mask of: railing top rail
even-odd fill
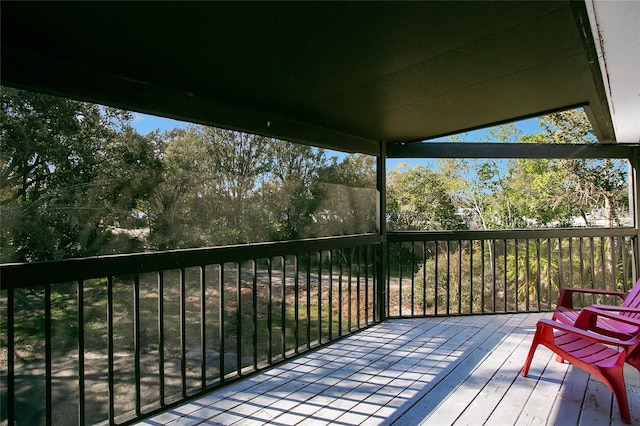
[[[388,232],[387,238],[389,242],[415,241],[452,241],[500,239],[535,239],[583,237],[614,237],[637,236],[637,231],[632,227],[618,227],[614,228],[567,228],[533,229],[497,230],[449,231],[398,231]]]
[[[113,255],[40,262],[1,264],[0,269],[0,288],[4,290],[11,288],[24,288],[41,285],[113,276],[135,274],[216,264],[282,256],[381,243],[382,237],[378,234],[363,234],[359,235],[320,238],[280,242],[272,242],[168,251]]]

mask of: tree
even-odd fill
[[[590,144],[595,143],[597,139],[585,113],[582,109],[573,109],[539,117],[538,121],[540,126],[543,130],[541,133],[542,139],[548,143],[561,143],[574,144],[579,143]]]
[[[562,167],[562,163],[557,160],[539,159],[519,159],[512,163],[508,171],[506,179],[507,183],[504,189],[505,196],[510,198],[514,211],[523,225],[550,226],[571,226],[571,205],[566,197],[560,196],[560,192],[567,177],[567,173]]]
[[[118,131],[131,119],[131,115],[123,111],[56,97],[9,88],[2,88],[1,101],[2,119],[0,123],[0,152],[2,156],[0,175],[0,205],[2,217],[2,261],[26,261],[55,259],[132,249],[127,238],[122,239],[125,245],[117,248],[119,237],[112,235],[108,227],[113,224],[114,210],[129,209],[145,191],[142,187],[126,192],[122,191],[134,174],[145,174],[140,169],[149,165],[147,153],[142,154],[144,143],[128,143],[134,135],[133,129],[119,135],[128,141],[117,140]],[[117,170],[107,156],[116,151],[122,156]]]
[[[202,167],[199,161],[205,156],[204,147],[199,129],[195,126],[191,126],[186,129],[176,129],[158,135],[162,168],[161,178],[156,186],[144,203],[142,208],[147,219],[150,232],[150,241],[151,248],[159,250],[193,247],[204,243],[202,237],[198,237],[199,233],[193,220],[197,220],[198,214],[190,214],[190,207],[195,203],[202,185]]]
[[[201,201],[206,201],[208,212],[223,220],[229,232],[224,243],[243,243],[264,240],[261,224],[262,208],[258,192],[263,175],[269,171],[271,163],[268,153],[268,139],[262,136],[208,127],[202,129],[205,146],[205,157],[201,158],[203,182]]]
[[[582,219],[585,227],[593,226],[593,216],[604,217],[604,226],[608,227],[617,225],[621,216],[627,211],[627,177],[623,162],[609,159],[598,160],[586,159],[552,159],[550,160],[518,160],[510,171],[509,190],[511,194],[520,193],[520,209],[523,214],[536,220],[538,226],[574,226],[578,218]],[[579,110],[572,110],[546,116],[540,118],[541,133],[520,138],[523,143],[539,143],[544,142],[582,144],[591,144],[596,140],[585,113]]]
[[[440,173],[434,172],[425,167],[417,166],[407,170],[403,164],[389,173],[387,187],[387,213],[389,230],[428,230],[461,229],[465,228],[464,222],[458,214],[445,184],[446,178]]]
[[[271,166],[261,189],[264,202],[265,219],[271,230],[270,240],[291,240],[312,236],[309,228],[320,201],[317,196],[318,192],[318,173],[327,161],[323,150],[304,145],[297,144],[276,140],[269,140],[269,155],[271,159]]]
[[[444,177],[442,185],[447,192],[457,210],[461,212],[469,229],[492,229],[497,222],[501,212],[496,212],[497,205],[493,196],[499,187],[499,179],[498,170],[494,161],[488,161],[453,159],[439,160],[439,175]]]
[[[134,217],[136,212],[140,211],[143,202],[148,199],[160,182],[163,165],[159,155],[159,149],[157,137],[155,133],[145,136],[139,135],[129,122],[125,122],[104,148],[104,159],[100,165],[96,185],[99,185],[99,189],[105,209],[110,209],[111,217],[108,222],[124,228],[139,226],[139,221]]]
[[[313,216],[314,224],[313,228],[315,236],[342,235],[375,232],[377,200],[375,161],[375,157],[361,154],[349,154],[338,161],[338,157],[332,157],[331,162],[319,170],[315,197],[320,202]]]
[[[146,205],[146,212],[151,226],[151,240],[154,248],[161,249],[211,246],[264,240],[267,232],[262,218],[263,208],[259,194],[260,187],[271,166],[271,160],[268,154],[268,139],[260,136],[195,125],[181,130],[177,130],[164,134],[162,160],[164,168],[163,178]]]
[[[587,228],[593,225],[588,215],[599,210],[605,221],[604,226],[609,227],[616,225],[622,213],[627,211],[628,199],[626,171],[619,164],[609,158],[604,160],[565,160],[564,164],[570,174],[567,180],[567,193],[573,202],[574,212],[582,218]]]
[[[505,169],[509,167],[509,163],[492,159],[443,159],[438,161],[439,172],[444,181],[443,185],[447,190],[457,209],[463,214],[468,227],[472,229],[485,229],[514,228],[522,225],[517,215],[513,210],[514,206],[510,197],[504,190],[508,182],[504,173]],[[485,143],[497,142],[510,143],[517,141],[521,133],[512,123],[491,128],[484,138]],[[458,142],[461,137],[453,136],[450,142]]]

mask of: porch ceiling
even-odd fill
[[[1,2],[2,37],[1,84],[67,96],[147,113],[352,151],[377,152],[376,140],[391,143],[421,140],[580,105],[585,106],[601,142],[615,141],[614,129],[585,4],[571,1],[509,2],[222,2],[166,3],[144,2]]]

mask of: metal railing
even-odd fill
[[[384,260],[381,235],[366,235],[91,258],[0,266],[0,321],[1,417],[10,424],[67,423],[75,416],[78,424],[95,423],[122,424],[134,421],[380,321],[387,317],[398,317],[544,311],[553,309],[560,287],[575,286],[628,290],[637,276],[637,234],[633,228],[439,232],[389,232]],[[380,275],[386,263],[386,277]]]
[[[4,351],[1,418],[11,424],[68,424],[75,416],[78,424],[99,423],[119,424],[130,422],[184,400],[380,321],[378,280],[381,238],[378,234],[299,241],[76,259],[40,263],[1,265],[0,337]]]
[[[588,287],[627,291],[637,278],[637,232],[632,228],[613,228],[609,229],[560,229],[485,231],[411,232],[393,232],[388,234],[388,266],[386,310],[388,317],[398,317],[544,311],[553,310],[561,287]],[[587,298],[581,302],[586,304],[594,302]]]

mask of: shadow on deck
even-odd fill
[[[214,391],[207,395],[144,421],[143,425],[182,425],[209,424],[232,425],[315,425],[319,424],[352,425],[356,424],[411,425],[421,424],[446,425],[576,424],[585,425],[622,424],[610,390],[575,367],[555,362],[553,354],[544,347],[539,347],[528,377],[523,379],[519,374],[531,341],[536,321],[548,314],[518,314],[390,320],[261,373]],[[630,406],[633,424],[640,424],[640,390],[637,371],[629,367],[626,372]]]

